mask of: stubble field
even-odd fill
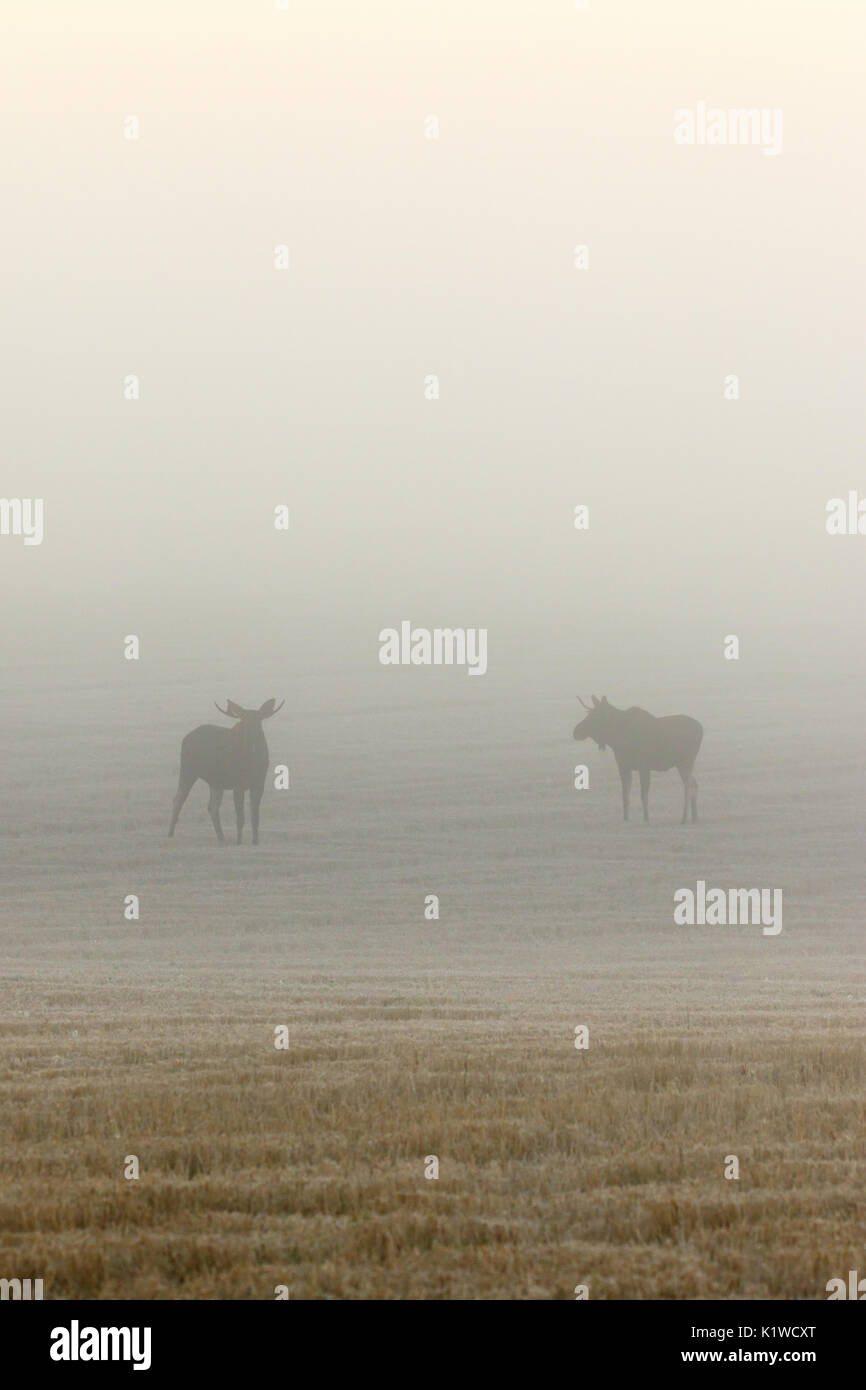
[[[137,697],[136,726],[150,730],[131,751],[120,715],[81,699],[46,733],[38,694],[14,706],[3,813],[3,1005],[0,1032],[0,1275],[44,1279],[46,1298],[273,1298],[279,1284],[294,1298],[564,1299],[586,1284],[592,1299],[825,1298],[826,1280],[862,1266],[864,1176],[863,956],[859,920],[859,831],[850,814],[863,768],[848,756],[804,772],[793,738],[759,745],[760,707],[708,735],[700,769],[702,822],[680,828],[678,779],[655,780],[652,826],[620,824],[618,783],[609,759],[568,742],[570,709],[533,701],[476,709],[367,711],[303,710],[269,735],[272,762],[290,762],[291,791],[265,794],[261,846],[216,846],[201,784],[190,795],[174,843],[164,839],[180,736],[207,707],[200,691],[170,692],[176,730],[157,718],[167,693],[153,687]],[[673,925],[672,892],[701,878],[718,885],[784,889],[784,932],[768,939],[757,926],[685,928]],[[574,792],[570,771],[581,756],[591,765],[591,792]],[[36,753],[57,770],[53,779],[32,779]],[[124,897],[139,894],[140,920],[124,920]],[[424,897],[439,894],[440,920],[424,920]],[[574,1049],[575,1026],[589,1026],[589,1049]],[[289,1049],[274,1048],[277,1026],[289,1027]],[[739,1180],[724,1178],[728,1155],[739,1158]],[[139,1158],[139,1179],[123,1177],[128,1155]],[[85,773],[94,758],[105,771],[97,785]],[[425,1178],[425,1160],[436,1155],[439,1179]],[[63,761],[74,727],[77,763]]]

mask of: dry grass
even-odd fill
[[[2,1033],[2,1268],[43,1279],[52,1298],[271,1298],[275,1284],[288,1284],[292,1298],[567,1298],[579,1282],[596,1298],[817,1298],[829,1277],[861,1264],[864,1163],[863,1049],[851,1016],[794,1028],[767,1005],[701,1014],[599,1021],[569,1007],[561,979],[553,1001],[536,978],[511,982],[494,1007],[492,981],[437,982],[431,1003],[416,984],[388,979],[356,989],[312,977],[291,989],[210,981],[193,990],[138,989],[132,1002],[117,988],[27,991],[29,1019],[13,1007]],[[590,1051],[573,1049],[574,1019],[591,1023]],[[741,1180],[725,1181],[722,1166],[729,1152],[740,1157]],[[291,1048],[274,1050],[273,1027],[290,1023]],[[140,1158],[140,1180],[123,1179],[124,1157]],[[423,1177],[428,1153],[441,1160],[438,1182]]]

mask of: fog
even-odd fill
[[[812,1299],[862,1264],[862,1033],[863,565],[864,249],[860,211],[866,87],[860,4],[589,2],[338,0],[8,2],[0,19],[4,447],[0,507],[2,766],[0,809],[0,1059],[5,1207],[0,1274],[43,1281],[47,1299],[461,1298]],[[645,825],[637,785],[625,825],[615,756],[651,781]],[[38,500],[45,532],[31,545],[16,519]],[[854,535],[827,531],[831,500],[852,511]],[[476,663],[412,660],[466,644]],[[585,714],[599,737],[571,737]]]
[[[819,24],[786,6],[726,6],[724,43],[715,14],[684,3],[665,7],[472,5],[273,8],[112,4],[7,8],[1,100],[6,138],[4,290],[5,496],[44,498],[44,544],[0,537],[8,679],[50,668],[65,683],[120,678],[124,635],[141,638],[140,681],[185,674],[252,687],[240,699],[287,693],[300,674],[341,698],[486,698],[520,688],[565,694],[608,686],[613,700],[669,706],[683,687],[826,686],[863,671],[851,610],[862,590],[862,538],[827,536],[824,507],[862,481],[863,262],[857,199],[864,95],[855,6],[831,5]],[[489,672],[476,683],[459,671],[379,669],[378,631],[402,622],[489,629]],[[676,146],[673,111],[704,102],[783,110],[783,151]],[[285,673],[280,692],[260,689],[259,671]],[[722,658],[726,635],[740,636],[740,663]],[[290,507],[289,531],[273,529],[277,505]],[[589,530],[573,528],[576,505],[589,507]],[[288,246],[289,269],[273,269],[276,245]],[[139,399],[123,398],[128,375],[139,377]],[[588,269],[574,269],[575,246],[587,246]],[[138,139],[123,138],[130,113],[140,121]],[[439,399],[424,398],[428,376],[439,377]],[[723,395],[733,373],[740,398]]]

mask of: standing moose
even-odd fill
[[[269,699],[257,710],[246,709],[229,700],[226,709],[216,706],[220,713],[238,721],[232,728],[210,725],[199,726],[184,737],[181,747],[181,763],[178,789],[174,799],[169,835],[173,836],[180,812],[191,788],[200,777],[210,786],[208,810],[219,841],[225,843],[220,820],[220,806],[224,790],[232,789],[237,823],[237,843],[241,844],[244,819],[244,794],[249,791],[253,844],[258,844],[259,810],[269,763],[269,752],[262,728],[262,721],[274,715],[285,703]]]
[[[697,784],[692,772],[703,737],[703,727],[696,719],[682,715],[655,717],[637,706],[623,710],[610,705],[606,696],[599,701],[593,694],[591,707],[578,697],[584,709],[588,711],[587,717],[575,727],[573,736],[577,740],[592,738],[603,752],[608,743],[614,752],[622,784],[623,819],[627,821],[632,774],[635,769],[639,772],[644,822],[649,821],[648,802],[651,772],[677,769],[684,784],[683,825],[690,807],[692,823],[697,820]]]

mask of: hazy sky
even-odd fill
[[[59,645],[116,660],[123,634],[136,631],[153,662],[189,661],[203,674],[216,651],[236,650],[255,665],[375,670],[379,630],[408,618],[419,624],[488,627],[490,679],[624,673],[630,662],[712,670],[731,631],[757,665],[848,670],[862,660],[859,615],[866,537],[827,537],[825,502],[866,486],[864,459],[864,238],[861,189],[866,121],[866,19],[861,3],[686,3],[449,3],[128,3],[6,3],[2,21],[4,455],[2,496],[45,498],[45,543],[0,537],[8,666],[25,669]],[[783,151],[676,146],[674,110],[707,105],[782,109]],[[590,531],[573,530],[575,504],[590,505]],[[289,533],[272,528],[277,503],[291,507]],[[289,245],[290,270],[273,270],[275,245]],[[135,373],[142,397],[123,400],[124,377]],[[739,376],[740,400],[723,399],[727,375]],[[439,376],[440,399],[424,399],[426,375]],[[589,269],[574,269],[575,245],[588,246]],[[140,138],[124,139],[126,116],[139,117]],[[427,116],[439,118],[439,140],[424,138]]]

